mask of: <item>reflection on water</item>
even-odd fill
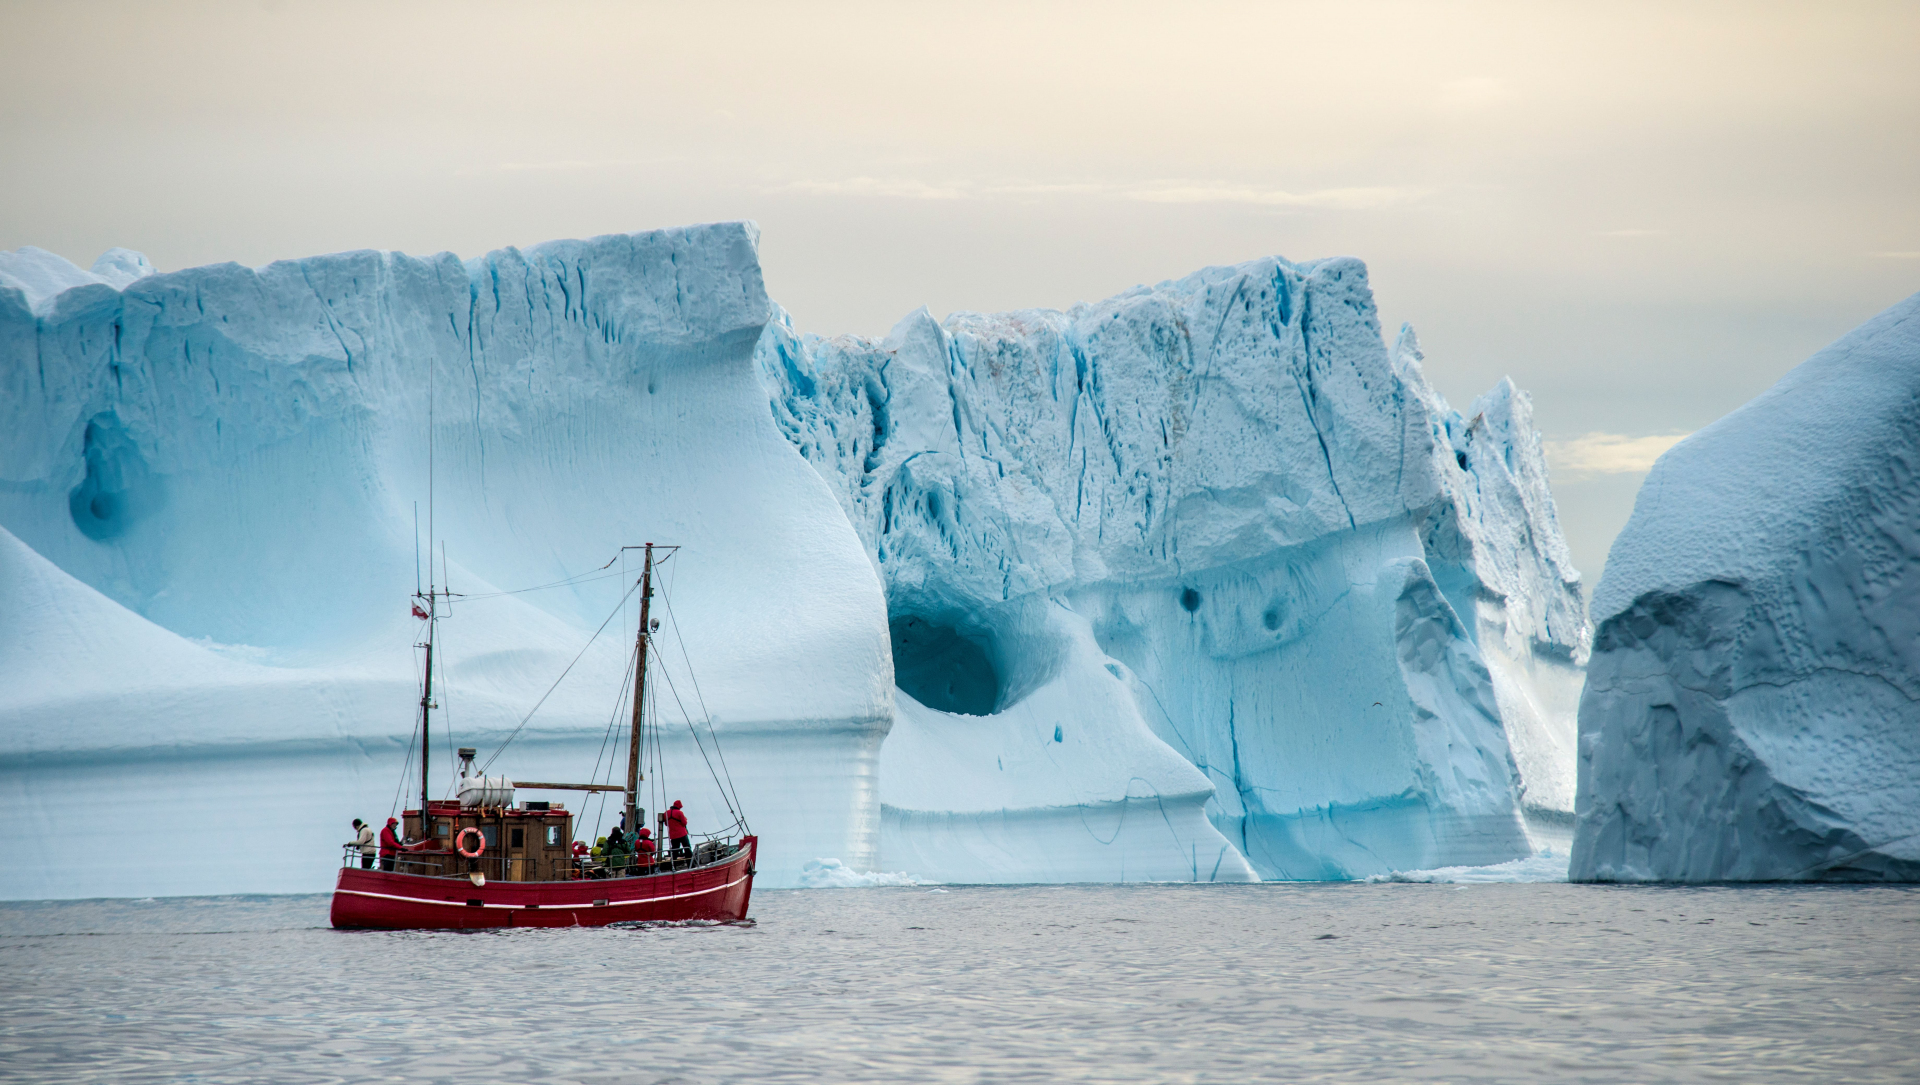
[[[1126,886],[761,891],[753,925],[454,933],[330,931],[325,896],[0,904],[0,1081],[121,1081],[1035,1082],[1452,1081],[1497,1082],[1920,1081],[1920,889],[1897,887],[1604,888],[1561,885],[1382,885]]]

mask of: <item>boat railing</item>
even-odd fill
[[[374,856],[368,864],[356,844],[343,845],[343,867],[431,876],[466,878],[476,874],[498,881],[559,881],[641,876],[697,869],[729,860],[739,849],[738,838],[715,834],[696,834],[701,842],[692,846],[690,859],[673,859],[670,853],[660,856],[652,865],[641,867],[629,856],[556,856],[551,858],[484,855],[472,858],[453,851],[431,849],[401,852],[391,856]]]

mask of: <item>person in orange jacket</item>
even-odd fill
[[[646,873],[655,865],[657,846],[651,837],[651,829],[641,828],[634,843],[635,847],[636,863],[640,873]]]
[[[680,800],[675,800],[665,816],[671,850],[671,857],[675,860],[692,858],[687,819]]]

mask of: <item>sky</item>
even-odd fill
[[[1428,376],[1460,410],[1505,375],[1532,395],[1574,561],[1593,586],[1651,460],[1674,441],[1736,408],[1826,343],[1920,288],[1920,3],[790,4],[410,3],[0,3],[0,250],[34,244],[85,265],[112,245],[142,250],[163,270],[369,248],[474,256],[507,245],[737,218],[759,221],[768,288],[803,331],[881,335],[907,312],[1059,307],[1256,256],[1365,259],[1388,337],[1409,321],[1422,337]]]

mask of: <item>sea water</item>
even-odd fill
[[[1920,1081],[1920,887],[1625,888],[1540,884],[1267,884],[1235,886],[912,887],[758,892],[749,924],[454,933],[331,931],[325,895],[0,904],[0,1079],[35,1082],[1095,1082],[1394,1081],[1453,1082]]]

